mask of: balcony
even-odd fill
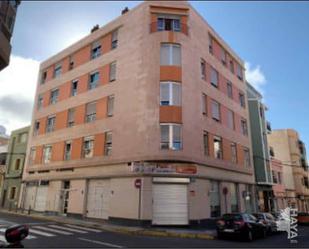
[[[188,28],[187,24],[182,23],[178,23],[178,25],[170,25],[166,23],[165,24],[164,26],[160,25],[158,25],[162,23],[156,22],[152,22],[150,25],[150,33],[152,33],[162,31],[167,31],[180,32],[186,35],[188,35]]]

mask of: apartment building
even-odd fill
[[[22,208],[73,216],[108,220],[112,222],[125,222],[158,225],[185,225],[211,221],[225,212],[248,211],[254,210],[255,196],[251,143],[245,79],[243,62],[237,55],[193,8],[189,3],[180,1],[146,1],[101,28],[92,30],[91,34],[43,62],[40,67],[26,162],[23,178],[24,184],[20,204]]]
[[[27,143],[28,139],[28,135],[30,127],[28,126],[11,132],[10,140],[8,146],[8,150],[6,160],[5,175],[2,189],[1,190],[1,207],[9,209],[16,208],[19,200],[20,189],[22,177],[23,170],[26,154]]]
[[[279,211],[284,209],[289,206],[288,205],[286,197],[285,189],[283,181],[283,166],[281,161],[272,157],[271,158],[271,166],[273,182],[272,191],[273,189],[273,197],[274,211]]]
[[[274,209],[274,196],[272,186],[272,173],[270,163],[269,147],[267,140],[267,133],[270,133],[271,131],[270,123],[266,119],[265,115],[267,108],[262,101],[263,97],[251,84],[247,82],[248,106],[249,109],[252,145],[253,161],[254,166],[256,183],[258,206],[259,210],[265,212],[269,212]]]
[[[4,1],[0,1],[0,45],[1,43],[0,50],[0,71],[6,67],[9,63],[11,50],[11,46],[10,42],[13,32],[16,15],[17,9],[21,1],[17,0],[2,0]]]
[[[283,182],[285,189],[288,205],[294,206],[298,208],[299,212],[309,212],[309,198],[308,165],[306,155],[306,151],[304,143],[300,139],[298,134],[296,130],[290,129],[281,129],[279,130],[273,130],[271,134],[268,134],[268,140],[274,155],[278,159],[282,161],[283,169]]]

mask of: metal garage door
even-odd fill
[[[188,209],[187,184],[171,184],[165,183],[163,184],[153,184],[153,217],[152,224],[157,225],[188,225]]]
[[[24,208],[28,210],[29,208],[33,209],[34,208],[34,204],[35,194],[36,186],[27,186],[26,189],[26,193],[24,199],[25,197],[24,202]]]
[[[110,193],[109,180],[92,180],[90,181],[89,182],[88,188],[87,205],[87,217],[102,219],[108,219],[108,215],[109,197]]]
[[[48,190],[48,184],[47,186],[43,185],[45,186],[38,186],[36,195],[35,204],[34,210],[39,211],[45,211],[46,207],[47,196]]]

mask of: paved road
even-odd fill
[[[66,248],[73,247],[96,248],[109,247],[115,248],[126,247],[169,247],[173,248],[188,247],[241,247],[245,248],[252,247],[309,247],[309,226],[305,227],[299,227],[298,243],[292,244],[287,239],[286,233],[282,233],[270,236],[264,239],[258,239],[251,243],[232,240],[210,240],[188,239],[158,237],[136,236],[97,230],[84,227],[45,221],[38,219],[3,213],[0,212],[0,241],[4,240],[4,232],[7,227],[14,224],[28,224],[30,227],[30,235],[23,243],[26,248],[47,247],[53,248],[58,247]]]

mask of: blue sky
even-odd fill
[[[217,1],[208,2],[190,1],[197,10],[243,60],[250,63],[249,76],[264,94],[266,104],[269,108],[267,115],[268,119],[272,124],[273,129],[280,128],[293,128],[299,131],[303,140],[309,145],[309,99],[307,95],[309,81],[307,76],[309,53],[309,2],[221,2]],[[13,67],[17,62],[15,57],[25,59],[26,64],[32,63],[33,68],[37,68],[38,62],[46,59],[89,33],[90,29],[96,24],[103,25],[117,17],[125,6],[132,8],[139,2],[81,2],[23,1],[19,8],[12,43],[13,47],[12,52],[13,56],[10,71],[15,72]],[[21,124],[30,123],[30,110],[28,117],[15,123],[0,118],[0,123],[6,126],[10,130]],[[29,82],[29,102],[33,99],[34,86],[36,82]],[[37,72],[29,78],[26,71],[19,74],[31,81],[35,81]],[[3,70],[0,74],[0,81],[8,81]]]

